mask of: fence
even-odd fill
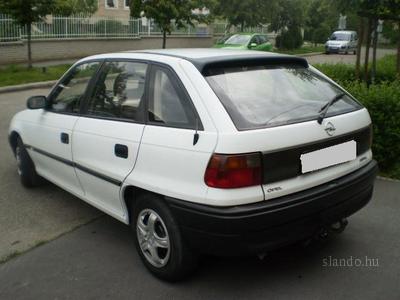
[[[31,35],[32,39],[60,39],[83,38],[126,38],[144,36],[160,35],[161,31],[155,23],[149,19],[126,19],[107,17],[89,17],[79,16],[71,17],[49,16],[43,21],[32,24]],[[27,39],[27,28],[19,26],[12,18],[6,15],[0,15],[0,42],[7,42],[18,41]],[[203,24],[197,24],[194,26],[187,26],[184,28],[178,28],[173,22],[171,35],[205,36],[210,35],[210,27]]]
[[[31,35],[32,39],[61,39],[84,38],[129,38],[143,36],[161,35],[161,30],[152,20],[144,18],[140,19],[125,19],[109,17],[97,17],[75,16],[71,17],[49,16],[44,21],[33,23],[31,31]],[[200,24],[178,28],[173,22],[171,35],[176,36],[209,36],[211,35],[222,36],[228,33],[234,33],[240,31],[234,25],[228,28],[227,23],[214,23],[210,25]],[[19,26],[10,16],[0,14],[0,42],[9,42],[27,40],[27,28]],[[267,26],[244,28],[245,32],[267,33]]]

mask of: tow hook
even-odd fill
[[[341,219],[341,220],[337,222],[330,225],[329,230],[334,233],[336,233],[338,234],[343,232],[348,224],[348,220],[346,219]]]

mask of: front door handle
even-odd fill
[[[60,139],[61,141],[61,143],[68,144],[69,144],[69,135],[66,133],[61,133]]]
[[[116,144],[114,148],[114,150],[115,156],[123,158],[128,158],[128,147],[125,145],[120,144]]]

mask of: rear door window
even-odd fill
[[[322,106],[336,95],[343,92],[341,89],[310,69],[302,66],[292,65],[282,66],[223,67],[209,70],[206,79],[224,106],[238,130],[244,130],[278,126],[317,119]],[[347,95],[330,107],[326,116],[328,117],[360,109],[363,106]]]

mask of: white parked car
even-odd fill
[[[325,44],[325,50],[326,54],[333,53],[343,53],[347,54],[351,52],[351,53],[356,54],[357,50],[357,44],[358,39],[357,32],[353,31],[334,31]]]
[[[132,226],[138,251],[146,267],[158,277],[169,280],[180,279],[195,267],[197,253],[211,253],[221,255],[257,254],[291,243],[308,239],[322,230],[345,228],[345,218],[362,208],[371,198],[377,167],[371,152],[371,121],[367,110],[348,93],[301,58],[261,52],[212,49],[177,49],[116,53],[92,56],[79,61],[63,76],[47,96],[35,96],[28,99],[28,109],[15,115],[9,128],[9,140],[16,159],[22,184],[28,187],[39,185],[45,178],[124,223]]]

